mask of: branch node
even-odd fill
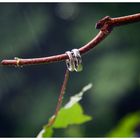
[[[95,26],[96,29],[100,29],[102,31],[106,34],[108,34],[112,31],[113,27],[111,24],[111,20],[112,20],[110,16],[105,16],[105,17],[98,21]]]
[[[109,16],[105,16],[105,17],[98,21],[95,26],[96,29],[101,29],[107,22],[111,21],[111,17]]]
[[[16,67],[22,67],[24,66],[20,65],[20,58],[16,57],[13,58],[16,60]]]

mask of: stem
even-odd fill
[[[89,43],[88,43],[84,46],[80,48],[79,49],[80,53],[83,54],[84,54],[92,49],[104,39],[109,35],[114,27],[119,26],[125,25],[129,23],[133,23],[138,22],[140,21],[140,13],[136,13],[138,14],[131,15],[120,17],[115,18],[111,18],[108,16],[105,17],[100,20],[96,23],[96,28],[101,30],[100,31]],[[68,59],[68,57],[65,53],[63,54],[62,54],[46,57],[39,58],[25,59],[20,58],[12,60],[4,60],[0,63],[3,65],[5,65],[12,66],[10,65],[19,66],[27,65],[44,64],[49,63],[62,61]]]
[[[69,77],[69,72],[70,71],[66,70],[63,83],[61,89],[57,104],[56,109],[54,114],[50,119],[46,127],[48,128],[49,127],[53,125],[57,116],[62,104],[63,99],[65,92],[67,84]]]

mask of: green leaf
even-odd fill
[[[48,127],[50,128],[47,128],[45,132],[43,133],[43,137],[51,137],[53,135],[53,131],[52,127]]]
[[[45,126],[40,132],[37,137],[39,138],[40,137],[51,137],[53,135],[53,131],[52,127],[46,128]]]
[[[69,102],[65,105],[65,108],[68,108],[72,106],[76,103],[80,101],[82,98],[84,93],[90,89],[91,89],[92,85],[91,83],[89,84],[84,87],[83,88],[79,93],[71,97]]]
[[[83,123],[91,120],[91,117],[87,115],[83,114],[83,110],[80,104],[78,103],[73,104],[70,108],[69,106],[69,108],[63,107],[60,111],[55,122],[53,126],[55,128],[65,128],[69,126],[70,125],[77,124],[81,124]]]
[[[121,120],[117,126],[117,127],[112,130],[107,136],[108,137],[134,137],[135,133],[134,130],[137,124],[138,125],[140,122],[140,112],[135,112],[137,113],[133,113],[128,115]]]
[[[92,84],[89,84],[83,88],[79,93],[71,97],[69,102],[63,107],[60,110],[53,125],[49,127],[45,126],[38,135],[37,137],[51,137],[53,134],[53,128],[65,128],[69,126],[70,125],[81,124],[91,120],[93,118],[89,116],[84,114],[82,106],[78,103],[82,98],[84,93],[92,87]],[[51,119],[55,116],[53,116],[49,119]]]
[[[82,99],[84,93],[92,87],[92,84],[89,84],[83,88],[79,93],[71,97],[69,102],[62,108],[60,110],[57,117],[55,122],[53,126],[55,128],[65,128],[69,126],[70,125],[77,124],[81,124],[90,120],[91,120],[91,117],[86,115],[84,115],[83,110],[81,106],[78,102]]]

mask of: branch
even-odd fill
[[[112,17],[107,16],[103,18],[97,22],[95,27],[96,29],[100,29],[99,33],[88,43],[79,49],[79,50],[81,54],[82,55],[94,48],[97,44],[98,44],[105,38],[109,35],[114,27],[125,25],[129,23],[133,23],[138,22],[140,21],[140,13],[132,15],[131,15],[120,17],[114,18],[110,18]],[[18,58],[11,60],[4,60],[0,63],[3,65],[7,65],[12,66],[10,65],[18,66],[29,65],[42,64],[46,64],[54,62],[62,61],[68,59],[68,56],[65,54],[58,54],[60,55],[56,55],[48,57],[36,58],[26,59]]]

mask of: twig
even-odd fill
[[[107,16],[97,22],[95,27],[97,28],[95,29],[100,29],[100,31],[90,42],[83,46],[84,47],[79,48],[80,53],[83,54],[84,54],[93,48],[103,40],[108,35],[109,35],[114,27],[119,26],[125,25],[129,23],[133,23],[138,22],[140,21],[140,13],[132,15],[131,15],[120,17],[114,18],[110,18],[112,17]],[[58,55],[54,55],[54,56],[38,58],[26,59],[22,59],[20,58],[12,60],[4,60],[0,63],[3,65],[7,65],[12,66],[10,65],[19,66],[28,65],[43,64],[55,62],[62,61],[69,58],[68,57],[66,54],[60,54]]]
[[[65,91],[69,77],[69,72],[67,69],[64,77],[64,79],[61,89],[60,94],[58,100],[58,101],[54,115],[51,117],[46,127],[48,128],[48,127],[52,126],[55,121],[56,118],[61,107],[63,99],[63,97],[65,93]]]

